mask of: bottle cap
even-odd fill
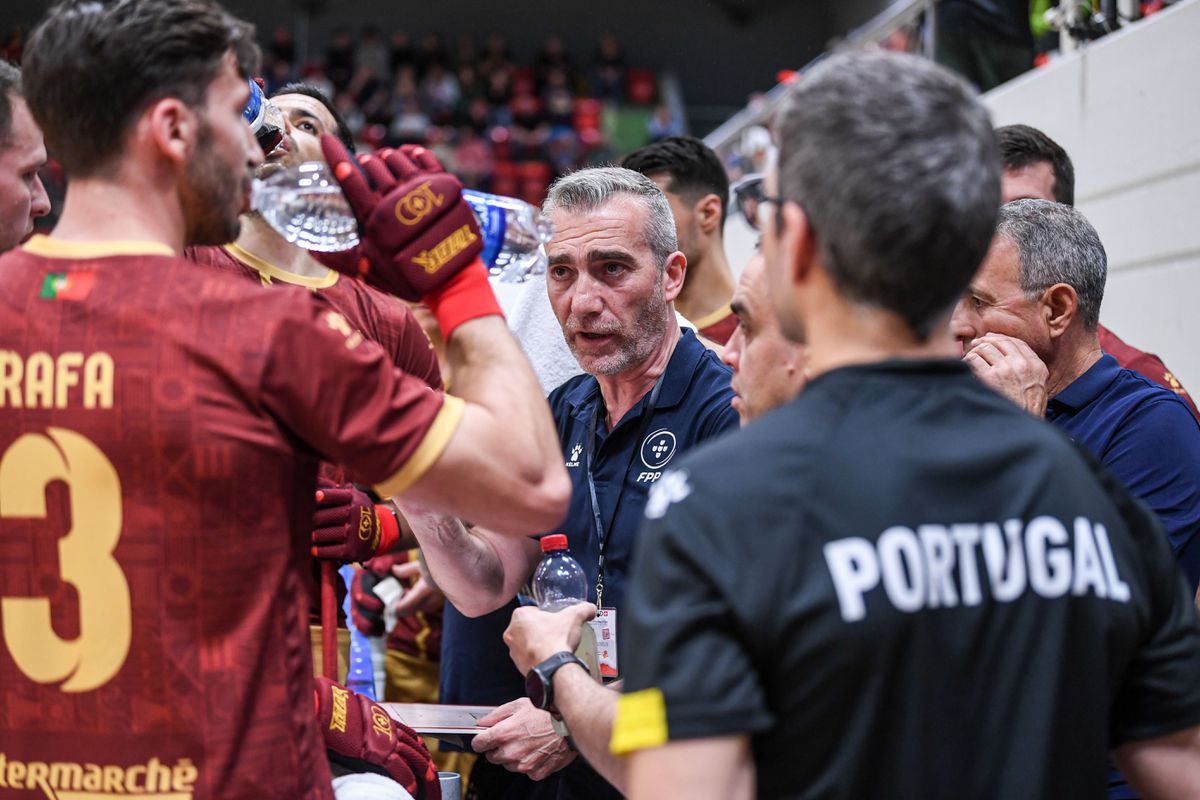
[[[540,546],[543,553],[568,549],[568,540],[566,534],[551,534],[542,537],[540,540]]]

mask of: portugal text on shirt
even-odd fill
[[[980,565],[991,596],[997,602],[1010,602],[1029,590],[1047,599],[1088,593],[1122,603],[1130,601],[1130,588],[1119,574],[1105,526],[1078,516],[1070,526],[1052,516],[1039,516],[1027,522],[1017,519],[999,522],[917,526],[916,530],[901,526],[888,527],[874,543],[862,537],[844,538],[825,543],[824,554],[837,594],[842,618],[849,623],[866,617],[865,594],[882,586],[888,600],[898,611],[913,612],[929,608],[981,605],[983,598]]]

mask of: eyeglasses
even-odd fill
[[[783,202],[783,198],[768,196],[765,191],[764,175],[751,173],[731,185],[731,192],[736,209],[750,227],[755,230],[761,232],[765,226],[768,205],[774,205],[777,213]]]

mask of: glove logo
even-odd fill
[[[378,519],[374,509],[370,509],[363,507],[360,510],[360,518],[358,528],[358,536],[360,540],[367,541],[371,539],[374,532],[378,525]]]
[[[371,707],[372,725],[374,732],[378,735],[387,737],[390,741],[392,737],[392,729],[391,718],[383,709],[376,705]]]
[[[423,250],[413,257],[413,262],[424,269],[426,273],[432,275],[444,266],[452,259],[479,239],[472,231],[469,224],[464,224],[440,242],[431,250]]]
[[[408,227],[417,224],[436,207],[441,207],[444,202],[444,196],[434,194],[428,181],[407,194],[396,203],[395,210],[396,219]]]
[[[330,730],[335,730],[345,734],[347,723],[347,705],[350,691],[335,685],[331,685],[332,699],[332,711],[330,723]]]

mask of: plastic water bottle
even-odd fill
[[[281,169],[264,178],[254,180],[251,195],[251,208],[287,241],[310,251],[331,252],[350,249],[359,243],[357,222],[338,183],[325,161],[303,162],[292,169]]]
[[[567,606],[587,600],[588,594],[587,578],[581,566],[570,554],[566,534],[551,534],[541,538],[540,545],[543,557],[535,571],[532,583],[534,598],[540,608],[549,611],[558,611]]]
[[[249,80],[251,94],[242,114],[250,126],[264,154],[269,154],[282,141],[284,125],[283,116],[277,107],[266,98],[260,86],[255,81]]]
[[[331,252],[350,249],[359,243],[356,219],[325,162],[306,162],[291,169],[277,171],[264,179],[254,181],[250,205],[268,224],[288,241],[312,251]],[[492,276],[503,282],[518,283],[546,271],[547,264],[546,245],[553,236],[553,227],[537,208],[520,200],[466,189],[462,195],[475,214],[483,239],[482,258]]]
[[[579,602],[585,602],[588,597],[588,585],[586,576],[581,566],[570,554],[566,534],[551,534],[541,538],[540,543],[543,557],[535,571],[532,582],[534,598],[540,609],[555,612]],[[581,630],[581,639],[575,653],[584,663],[593,677],[599,680],[600,672],[598,663],[595,633],[589,623],[584,623]]]

